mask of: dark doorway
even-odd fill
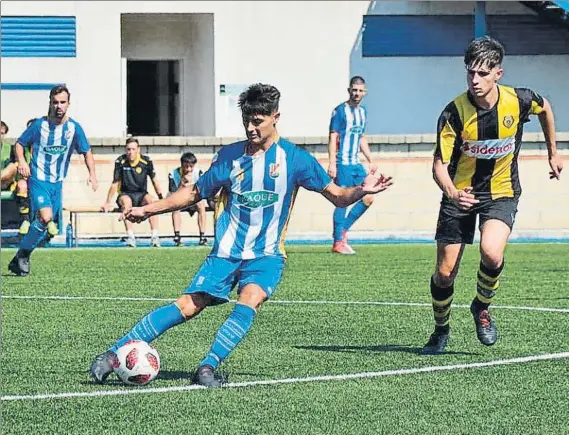
[[[127,60],[127,133],[137,136],[174,136],[179,134],[179,61],[149,61]]]

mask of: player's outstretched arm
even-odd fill
[[[550,179],[554,178],[558,179],[560,178],[560,174],[563,168],[563,161],[557,150],[554,115],[552,108],[548,100],[544,98],[543,101],[543,110],[537,115],[544,135],[547,147],[549,159],[549,164],[551,169],[550,174]]]
[[[138,223],[143,221],[153,215],[161,214],[186,208],[194,204],[202,199],[196,185],[189,186],[183,187],[165,198],[146,205],[142,207],[135,207],[124,211],[119,220],[127,220]]]
[[[392,177],[383,175],[383,174],[376,175],[377,169],[372,169],[361,185],[349,188],[340,187],[334,183],[330,183],[322,193],[324,197],[325,197],[336,206],[343,208],[355,203],[361,199],[366,195],[371,194],[375,194],[387,190],[393,183]]]

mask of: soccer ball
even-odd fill
[[[157,351],[146,342],[139,340],[131,340],[119,348],[116,353],[117,360],[115,364],[114,371],[118,378],[124,383],[128,385],[145,385],[152,381],[158,374],[160,369],[160,359]]]

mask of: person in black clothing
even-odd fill
[[[159,199],[163,198],[162,191],[157,179],[152,160],[148,156],[140,154],[140,146],[137,139],[132,137],[127,139],[126,144],[126,153],[120,156],[115,162],[113,181],[108,192],[106,203],[102,207],[102,211],[107,212],[113,208],[112,201],[114,196],[118,191],[118,196],[117,203],[121,211],[128,210],[133,207],[138,207],[154,202],[155,198],[147,192],[147,182],[148,176],[151,180],[155,191]],[[152,246],[160,246],[158,231],[158,217],[155,216],[149,220],[152,233]],[[125,220],[124,222],[128,234],[127,245],[132,247],[136,247],[136,241],[132,227],[133,223]]]

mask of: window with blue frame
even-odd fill
[[[1,16],[1,57],[76,57],[76,17],[70,16]]]
[[[371,15],[363,17],[362,57],[415,56],[462,56],[467,45],[474,37],[474,15],[464,15],[423,16],[419,15],[406,16],[383,15]],[[569,54],[569,30],[542,20],[533,15],[487,15],[487,33],[504,43],[507,55],[532,55]]]

